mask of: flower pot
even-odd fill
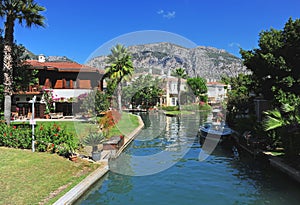
[[[92,159],[95,161],[99,161],[101,158],[101,151],[95,151],[97,152],[92,152]]]
[[[76,162],[78,158],[77,155],[71,155],[69,158],[71,161]]]

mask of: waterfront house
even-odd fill
[[[166,91],[164,96],[163,94],[163,104],[167,106],[177,106],[178,98],[178,88],[177,90],[178,82],[178,77],[168,76],[165,78],[165,89]],[[186,79],[181,79],[181,81],[180,92],[184,92],[187,91],[187,86]],[[183,103],[182,101],[181,103]]]
[[[207,90],[208,102],[210,104],[217,104],[222,102],[227,99],[227,92],[230,86],[223,83],[218,82],[214,80],[207,80],[207,86],[208,92]]]
[[[76,97],[77,97],[81,94],[90,92],[95,87],[101,89],[100,84],[100,80],[104,74],[104,70],[87,66],[71,61],[56,60],[52,61],[47,60],[44,55],[40,55],[37,60],[27,60],[27,63],[31,65],[30,69],[35,69],[39,71],[37,75],[38,81],[34,84],[29,86],[26,91],[18,91],[13,94],[12,103],[12,113],[16,115],[19,118],[27,118],[32,113],[30,101],[36,95],[35,110],[35,118],[44,118],[46,107],[46,101],[44,93],[47,92],[51,92],[52,96],[54,110],[51,112],[58,112],[64,115],[72,115],[72,103]]]

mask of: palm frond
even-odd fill
[[[278,128],[284,125],[285,122],[279,110],[277,109],[273,109],[275,110],[269,110],[264,112],[267,116],[263,123],[264,130],[268,131],[274,129]]]
[[[290,112],[294,111],[295,109],[295,107],[290,105],[286,103],[287,104],[283,104],[282,107],[283,111],[287,113]]]
[[[272,116],[276,118],[281,118],[282,116],[279,110],[277,109],[273,109],[275,110],[269,110],[264,112],[264,114],[266,114],[268,116]]]
[[[283,120],[269,116],[268,116],[266,120],[264,121],[263,126],[265,131],[267,131],[278,128],[283,126],[284,122]]]

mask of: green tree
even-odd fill
[[[241,54],[244,61],[245,66],[253,72],[253,79],[256,84],[256,88],[254,91],[258,94],[262,94],[265,99],[273,100],[277,107],[281,105],[281,92],[286,93],[300,95],[300,74],[299,70],[300,60],[300,18],[293,21],[290,17],[283,30],[270,29],[270,30],[264,31],[259,34],[259,48],[249,51],[241,50]]]
[[[242,117],[245,113],[249,112],[249,109],[253,109],[254,104],[253,103],[253,99],[251,99],[250,93],[252,89],[252,76],[250,75],[239,74],[237,77],[225,77],[221,80],[227,84],[231,85],[231,89],[228,93],[228,97],[227,108],[228,114],[226,115],[228,124],[235,124],[235,119],[236,121],[237,116]]]
[[[300,74],[299,70],[300,62],[300,19],[293,20],[290,18],[287,22],[282,30],[271,29],[266,31],[262,31],[259,35],[259,48],[248,51],[241,50],[241,54],[244,61],[245,66],[252,71],[252,77],[254,84],[253,88],[256,94],[261,94],[266,99],[272,101],[273,110],[267,112],[267,121],[265,122],[266,130],[274,129],[279,130],[278,134],[281,135],[282,141],[286,140],[285,144],[290,144],[291,146],[295,142],[291,136],[297,136],[298,141],[300,137],[298,128],[299,124],[298,118],[300,114],[298,109],[300,100]],[[293,152],[294,148],[288,148],[288,150]]]
[[[178,110],[181,110],[181,95],[180,97],[181,91],[181,79],[184,78],[184,79],[188,77],[188,75],[186,73],[185,69],[181,68],[177,68],[177,70],[176,68],[173,74],[178,78],[177,87],[178,98],[177,101],[178,106]]]
[[[142,75],[136,79],[129,85],[123,88],[123,96],[122,101],[123,99],[125,104],[126,104],[130,103],[135,106],[138,105],[142,105],[143,107],[144,108],[149,109],[149,108],[154,106],[158,103],[161,96],[163,92],[162,87],[162,83],[161,79],[157,78],[152,77],[154,76],[148,75]]]
[[[189,78],[187,79],[187,83],[189,87],[192,91],[193,93],[200,101],[207,102],[207,89],[208,91],[206,84],[206,80],[203,78],[199,77],[195,77],[193,78]]]
[[[14,81],[12,83],[12,87],[13,91],[25,91],[27,90],[29,85],[33,83],[36,78],[36,76],[38,72],[37,70],[32,69],[31,65],[25,63],[25,60],[29,58],[28,57],[25,53],[25,47],[21,45],[18,45],[14,43],[13,46],[12,58],[13,60],[13,77]],[[1,70],[0,73],[0,112],[3,112],[4,108],[4,91],[3,78],[4,78],[3,74],[3,70]],[[2,36],[0,36],[0,65],[3,65],[3,54],[4,40]],[[0,32],[1,34],[1,29]]]
[[[3,81],[4,87],[4,115],[6,123],[10,125],[11,107],[11,98],[13,90],[12,84],[13,80],[12,78],[13,74],[13,56],[14,30],[15,23],[16,19],[21,25],[25,25],[30,28],[33,25],[44,26],[44,16],[41,15],[40,12],[45,10],[45,8],[39,5],[32,0],[1,0],[0,7],[0,16],[4,18],[5,31],[4,38],[4,54],[3,63],[4,83]]]
[[[128,80],[132,75],[134,71],[133,65],[132,63],[131,56],[128,51],[123,45],[117,44],[116,46],[111,49],[111,53],[108,57],[107,62],[110,65],[106,68],[106,72],[105,75],[113,82],[117,84],[117,95],[118,109],[120,112],[122,108],[121,105],[121,94],[122,90],[121,83],[123,79]]]
[[[80,108],[89,114],[94,115],[92,114],[96,114],[96,115],[109,109],[109,107],[110,103],[108,99],[108,95],[103,92],[98,90],[99,89],[94,89],[93,91],[89,93],[83,98]]]

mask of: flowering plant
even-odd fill
[[[54,110],[53,102],[54,102],[52,93],[54,92],[51,90],[45,90],[47,89],[43,90],[43,99],[46,105],[45,115],[46,114],[48,114]]]
[[[109,134],[109,130],[116,125],[121,118],[121,114],[116,110],[110,110],[106,112],[104,117],[101,118],[98,123],[99,123],[100,127],[105,133],[106,136],[110,135]]]

